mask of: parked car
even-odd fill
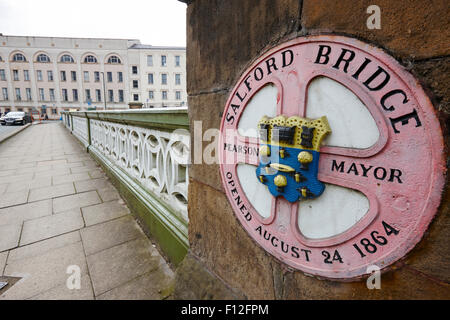
[[[12,125],[19,124],[24,125],[28,122],[28,118],[25,113],[26,112],[8,112],[7,114],[0,118],[0,121],[1,125]]]

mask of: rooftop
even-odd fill
[[[134,44],[128,48],[131,49],[141,49],[158,50],[186,50],[186,47],[172,46],[156,46],[141,44]]]

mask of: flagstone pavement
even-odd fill
[[[0,281],[8,280],[9,285],[0,291],[0,300],[9,299],[166,299],[173,286],[174,273],[134,220],[124,202],[103,171],[60,122],[32,125],[15,136],[0,144]]]

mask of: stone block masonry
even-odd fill
[[[442,16],[449,14],[446,1],[433,1],[425,4],[421,1],[382,1],[376,3],[381,9],[381,30],[369,30],[366,25],[368,1],[358,2],[347,0],[337,2],[324,0],[243,1],[195,0],[187,2],[187,58],[189,122],[203,121],[203,132],[210,128],[219,128],[226,101],[236,82],[259,55],[281,43],[302,36],[323,34],[353,37],[385,50],[417,78],[434,105],[443,132],[445,149],[447,156],[450,144],[448,123],[450,114],[449,95],[449,55],[450,25]],[[189,238],[190,250],[177,275],[175,296],[195,298],[304,299],[450,299],[449,227],[450,197],[447,180],[438,212],[419,244],[390,270],[382,275],[382,290],[368,290],[364,280],[348,282],[324,280],[308,276],[299,271],[293,271],[267,253],[253,241],[238,222],[225,195],[217,165],[192,164],[189,173]],[[204,274],[195,285],[189,285],[188,276],[192,272]]]
[[[130,213],[119,194],[105,174],[61,123],[50,123],[32,126],[0,145],[0,280],[4,279],[10,282],[8,286],[0,290],[0,300],[19,299],[71,300],[80,299],[166,299],[173,286],[174,273],[152,243],[145,235]],[[80,289],[69,290],[66,280],[72,275],[71,266],[79,267]]]

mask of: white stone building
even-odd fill
[[[139,101],[143,103],[145,107],[185,106],[187,100],[186,85],[186,51],[184,47],[161,47],[137,44],[134,44],[129,48],[128,53],[130,72],[130,101]]]
[[[60,118],[60,110],[86,110],[91,107],[98,110],[125,109],[129,108],[129,102],[140,102],[145,107],[178,106],[186,105],[185,58],[185,48],[169,47],[155,47],[147,45],[141,45],[138,39],[108,39],[8,36],[0,34],[0,112],[38,110],[41,114],[46,113],[50,119]],[[148,65],[153,58],[153,66]],[[149,81],[153,76],[153,84]]]

